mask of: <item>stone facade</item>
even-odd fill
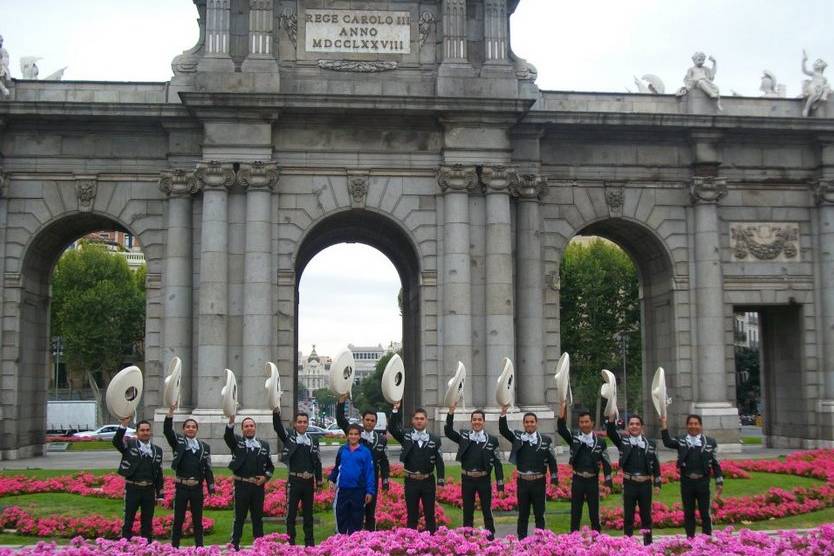
[[[539,411],[552,431],[553,373],[560,351],[558,271],[564,247],[577,233],[601,235],[624,246],[640,269],[644,337],[644,392],[657,365],[667,369],[674,424],[691,411],[703,413],[707,429],[732,449],[739,435],[732,356],[734,310],[757,310],[762,314],[767,442],[775,446],[834,446],[834,107],[831,100],[803,119],[801,99],[725,97],[720,114],[698,89],[685,96],[550,92],[535,88],[535,68],[511,53],[508,20],[518,0],[460,1],[195,0],[201,16],[201,43],[173,59],[174,78],[168,83],[13,82],[0,106],[0,263],[2,456],[14,458],[42,451],[47,385],[47,323],[50,269],[66,244],[93,230],[114,227],[132,233],[142,244],[148,265],[144,417],[159,408],[164,367],[175,353],[183,359],[183,406],[178,420],[192,413],[217,451],[224,454],[219,396],[224,367],[237,371],[243,415],[253,415],[271,435],[263,385],[265,360],[276,361],[286,390],[296,382],[297,284],[307,262],[323,248],[346,240],[368,243],[389,256],[403,280],[406,408],[424,405],[438,418],[446,381],[459,359],[469,368],[465,404],[488,407],[488,421],[496,420],[493,385],[504,355],[516,361],[519,408]],[[348,10],[358,19],[340,20],[350,33],[377,32],[409,44],[398,54],[359,42],[350,53],[305,45],[325,37],[307,16],[332,10]],[[758,246],[778,228],[787,234],[780,251],[755,249],[740,257],[739,240],[749,228]],[[655,425],[648,399],[643,411]]]

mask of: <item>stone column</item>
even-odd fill
[[[474,190],[478,180],[475,166],[456,165],[441,166],[438,173],[438,183],[444,195],[444,244],[442,288],[443,294],[443,366],[441,370],[440,393],[441,401],[445,391],[445,382],[455,370],[458,361],[464,362],[470,375],[472,362],[471,283],[471,264],[469,252],[470,237],[469,222],[469,193]],[[472,401],[472,383],[467,380],[465,384],[465,400]]]
[[[164,171],[160,178],[160,189],[168,196],[167,207],[167,227],[164,279],[163,310],[163,367],[165,373],[172,358],[177,355],[182,361],[181,395],[180,408],[191,408],[195,398],[192,359],[192,326],[193,322],[192,305],[192,244],[192,195],[199,191],[199,184],[194,173],[181,170]]]
[[[198,63],[198,71],[234,71],[234,64],[230,56],[230,22],[231,18],[230,7],[231,0],[206,0],[206,19],[204,49],[204,55]]]
[[[198,165],[196,176],[203,190],[201,236],[198,338],[197,406],[201,409],[214,409],[218,407],[227,361],[228,271],[228,191],[236,178],[231,164],[213,161]]]
[[[249,35],[248,54],[242,65],[242,71],[246,72],[269,71],[278,71],[278,66],[273,54],[273,0],[249,0]]]
[[[460,63],[468,63],[467,47],[466,24],[467,15],[466,10],[467,0],[444,0],[443,11],[443,62]]]
[[[507,56],[509,46],[508,31],[509,20],[507,10],[506,0],[485,0],[484,17],[484,41],[485,57],[486,63],[508,63],[508,54]]]
[[[272,191],[278,180],[278,169],[273,162],[254,162],[241,165],[238,175],[239,182],[246,190],[246,231],[243,333],[242,405],[247,408],[262,407],[264,403],[263,381],[266,377],[263,365],[272,358],[271,350],[273,333],[272,321],[271,240],[271,223]]]
[[[726,181],[715,177],[693,177],[690,187],[690,194],[694,209],[695,236],[694,243],[695,283],[698,385],[698,404],[727,404],[727,389],[725,359],[723,294],[720,249],[720,235],[717,203],[727,194]]]
[[[518,285],[517,322],[518,346],[516,358],[518,392],[518,405],[525,407],[544,406],[546,402],[546,395],[543,328],[544,284],[540,223],[539,198],[544,188],[545,183],[544,179],[534,174],[521,175],[513,188],[513,193],[518,199],[517,226],[517,279]]]
[[[486,194],[486,336],[487,366],[486,403],[491,406],[494,402],[494,394],[495,386],[502,370],[501,364],[504,357],[508,357],[515,363],[514,290],[513,277],[512,229],[510,207],[510,187],[517,179],[516,169],[498,165],[482,167],[481,178]]]
[[[824,393],[823,398],[830,407],[830,413],[834,413],[834,180],[820,180],[815,187],[814,195],[817,206],[819,222],[819,239],[820,281],[822,320],[821,336],[824,350],[824,364],[823,368],[824,382]],[[828,440],[834,440],[830,435]],[[833,428],[830,434],[834,434]]]

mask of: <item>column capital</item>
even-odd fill
[[[196,193],[200,190],[200,185],[195,176],[195,172],[191,172],[180,169],[175,169],[171,170],[165,170],[160,173],[159,186],[161,191],[169,197],[188,197]]]
[[[243,187],[249,191],[258,190],[271,190],[278,184],[279,178],[279,170],[277,164],[273,162],[256,161],[249,163],[242,163],[238,171],[237,176],[238,181]]]
[[[235,180],[235,172],[231,163],[224,163],[217,161],[208,161],[210,162],[200,163],[195,172],[195,177],[198,182],[200,187],[204,189],[217,189],[222,188],[227,190],[231,187]]]
[[[830,205],[834,204],[834,180],[818,180],[812,183],[812,187],[814,196],[814,200],[817,205]],[[2,180],[0,177],[0,183]]]
[[[444,193],[451,189],[454,192],[470,192],[474,190],[478,182],[478,177],[476,167],[459,164],[453,165],[444,165],[439,168],[437,174],[437,180],[440,187]]]
[[[689,190],[690,190],[690,198],[693,205],[702,204],[717,204],[727,193],[727,188],[726,179],[712,176],[696,176],[691,179]]]
[[[480,180],[484,188],[484,191],[488,193],[511,193],[511,188],[518,180],[518,173],[515,167],[500,165],[486,165],[481,168],[480,176]]]
[[[518,176],[514,184],[511,185],[511,193],[516,197],[523,201],[538,201],[547,183],[545,178],[537,174],[523,174]]]

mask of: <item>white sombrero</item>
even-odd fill
[[[662,367],[658,367],[655,374],[652,382],[651,393],[653,404],[660,418],[663,419],[667,417],[667,407],[670,402],[667,392],[665,377],[665,372]]]
[[[570,387],[569,375],[570,371],[570,356],[566,351],[560,358],[557,364],[555,377],[556,385],[560,401],[562,402],[566,401]]]
[[[271,362],[267,362],[265,368],[266,368],[266,372],[269,376],[265,382],[265,388],[267,393],[269,407],[274,410],[280,406],[281,397],[282,393],[280,381],[280,376],[276,365]]]
[[[512,405],[513,401],[515,384],[514,379],[514,368],[511,360],[505,357],[503,360],[503,370],[497,381],[496,400],[499,406],[507,406]]]
[[[350,350],[343,350],[331,364],[329,381],[331,390],[340,395],[348,394],[352,389],[355,367],[355,362],[353,354]]]
[[[108,386],[106,394],[106,404],[111,414],[118,419],[124,419],[133,416],[138,405],[141,399],[143,388],[143,379],[141,370],[135,366],[129,366],[118,373],[112,378]]]
[[[181,369],[182,365],[180,357],[174,356],[168,365],[168,376],[164,379],[163,406],[169,408],[175,405],[179,405],[181,392],[180,388],[181,382]]]
[[[388,403],[394,404],[402,400],[404,392],[404,365],[402,359],[398,354],[394,354],[389,361],[386,366],[382,376],[381,385],[382,394]]]
[[[447,390],[444,399],[444,404],[446,407],[450,407],[459,401],[463,393],[466,375],[466,370],[464,365],[462,362],[458,362],[457,370],[453,378],[449,380]]]
[[[237,406],[238,392],[235,375],[231,370],[226,369],[226,379],[225,386],[221,389],[222,409],[223,412],[226,417],[232,417],[236,415]]]
[[[618,415],[617,404],[617,388],[616,379],[613,373],[608,370],[604,369],[601,372],[605,382],[602,386],[599,394],[607,400],[607,401],[604,413],[606,417],[615,417]]]

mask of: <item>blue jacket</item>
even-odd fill
[[[329,480],[335,483],[340,488],[359,488],[364,490],[366,494],[376,495],[376,485],[373,455],[368,448],[360,443],[356,450],[351,450],[346,443],[338,451],[335,465],[329,476]]]

